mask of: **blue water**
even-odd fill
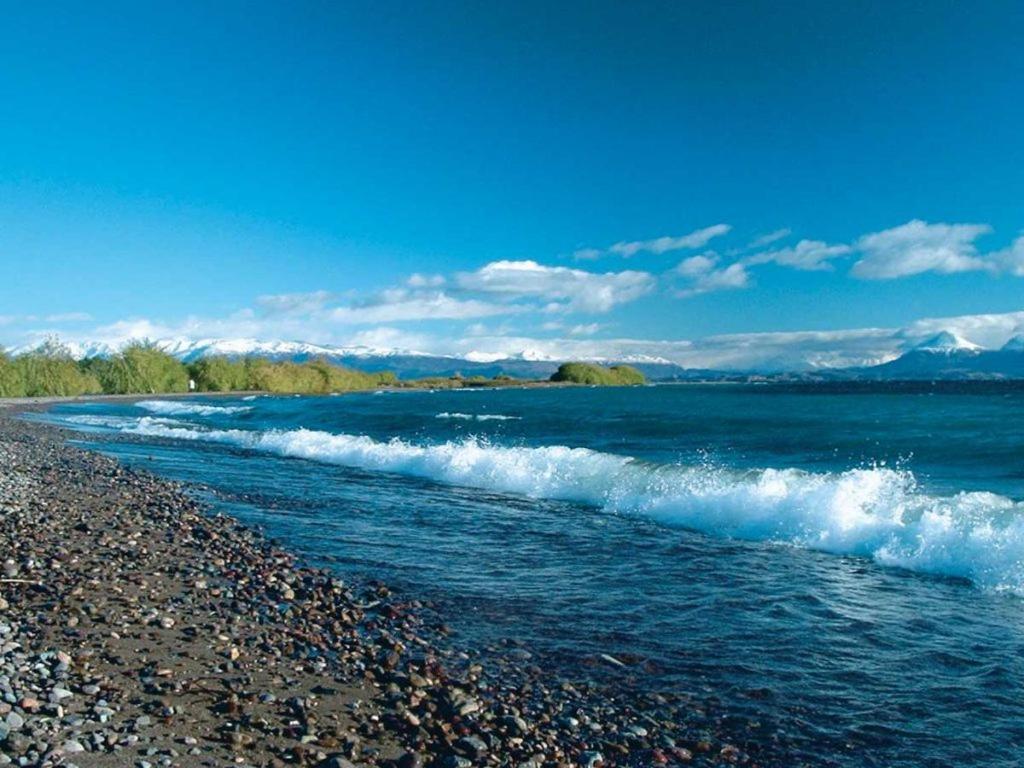
[[[45,417],[80,430],[84,443],[169,477],[205,485],[233,513],[351,578],[376,577],[437,602],[460,642],[484,646],[510,640],[524,643],[558,674],[600,674],[594,657],[605,652],[631,663],[619,684],[712,697],[737,724],[756,723],[806,762],[853,766],[1020,765],[1024,751],[1024,388],[979,386],[843,391],[729,385],[602,389],[399,392],[315,398],[281,397],[58,406]]]

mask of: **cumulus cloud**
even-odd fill
[[[670,236],[665,236],[648,240],[618,242],[609,248],[609,252],[628,258],[642,252],[648,252],[659,254],[682,249],[695,249],[704,247],[711,239],[726,234],[731,230],[731,226],[726,224],[716,224],[690,233],[686,235],[674,237]]]
[[[595,313],[607,312],[617,305],[632,301],[647,293],[653,288],[655,281],[651,274],[640,271],[628,271],[599,273],[564,267],[545,266],[531,260],[516,261],[502,260],[490,263],[473,272],[460,273],[456,277],[457,284],[464,290],[493,296],[506,300],[532,299],[546,301],[545,311],[575,311]]]
[[[919,220],[913,220],[900,226],[862,236],[854,246],[864,256],[854,264],[851,272],[855,277],[879,280],[897,278],[929,272],[949,274],[991,268],[991,262],[979,256],[974,240],[992,231],[987,224],[932,224]]]
[[[853,249],[847,245],[829,245],[823,241],[809,240],[804,239],[798,242],[795,246],[757,253],[747,258],[746,263],[751,265],[772,263],[800,270],[812,271],[831,270],[830,260],[850,253]]]
[[[676,268],[676,273],[684,277],[691,278],[696,278],[704,275],[713,270],[718,261],[718,255],[711,253],[705,253],[682,260]]]
[[[744,288],[749,285],[750,277],[744,265],[738,262],[722,267],[718,267],[720,257],[712,251],[685,259],[672,271],[688,282],[686,286],[676,291],[676,295],[683,298],[710,292]]]

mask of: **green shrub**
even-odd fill
[[[627,365],[613,365],[609,370],[615,375],[618,384],[625,386],[642,385],[646,383],[646,379],[643,373],[631,366]]]
[[[100,393],[102,388],[98,379],[92,372],[75,361],[67,348],[54,339],[50,339],[37,349],[20,355],[14,359],[13,366],[26,396],[74,396]]]
[[[203,358],[187,366],[148,342],[133,343],[109,358],[92,358],[79,363],[73,359],[68,349],[52,338],[38,349],[12,358],[0,349],[0,397],[77,395],[102,393],[113,394],[154,394],[189,391],[189,378],[195,380],[197,391],[218,392],[257,390],[285,394],[323,394],[374,389],[381,386],[398,385],[398,379],[393,372],[368,373],[338,366],[321,359],[304,362],[277,362],[259,358],[235,360],[224,357]]]
[[[105,360],[90,359],[86,364],[97,376],[106,394],[152,394],[188,391],[189,374],[186,368],[180,361],[148,342],[136,342],[128,345],[115,355]]]
[[[643,384],[646,380],[642,373],[633,367],[625,365],[617,365],[609,368],[589,363],[574,362],[561,364],[558,369],[551,377],[550,381],[603,386],[622,386]]]
[[[394,384],[397,380],[392,372],[367,373],[342,367],[318,359],[301,363],[260,360],[249,361],[248,388],[277,393],[322,394],[373,389],[380,386]]]
[[[246,390],[251,388],[250,379],[250,366],[247,360],[234,360],[221,356],[200,359],[189,366],[189,374],[196,383],[197,390],[207,392],[225,392]]]
[[[14,362],[4,350],[0,349],[0,397],[20,397],[25,395],[24,384]]]

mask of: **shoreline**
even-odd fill
[[[467,768],[473,766],[754,765],[784,764],[777,749],[752,732],[732,741],[721,731],[724,714],[687,694],[640,693],[593,681],[565,680],[538,666],[526,649],[512,648],[498,656],[460,647],[427,605],[378,583],[345,584],[327,570],[304,567],[257,532],[195,500],[182,485],[122,466],[116,460],[70,446],[62,429],[15,418],[23,406],[0,412],[0,725],[0,766],[8,754],[14,765],[130,765],[134,766],[295,765]]]

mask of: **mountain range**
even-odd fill
[[[216,355],[235,357],[253,355],[275,360],[303,361],[320,357],[337,364],[372,372],[386,370],[393,371],[401,378],[454,375],[491,377],[502,374],[520,378],[547,378],[565,359],[528,352],[506,356],[472,353],[462,356],[447,356],[402,349],[364,346],[335,346],[292,341],[269,341],[221,338],[217,339],[166,339],[155,342],[157,346],[186,363]],[[1024,334],[1015,336],[998,349],[986,349],[950,331],[944,331],[910,346],[896,358],[879,364],[857,367],[771,372],[767,377],[791,380],[854,380],[877,381],[918,380],[1024,379]],[[728,371],[687,368],[664,358],[642,355],[613,358],[591,358],[590,362],[606,364],[629,364],[639,369],[650,381],[744,380],[752,376],[766,377],[765,371]],[[75,358],[104,357],[116,353],[117,346],[104,343],[68,343],[67,347]],[[15,354],[31,350],[35,345],[13,350]]]

